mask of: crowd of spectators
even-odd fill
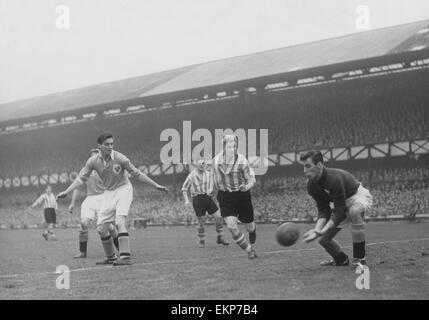
[[[429,165],[411,168],[378,169],[373,171],[372,176],[376,178],[371,184],[370,190],[374,197],[374,205],[368,216],[386,217],[394,215],[407,215],[414,210],[425,214],[429,213]],[[306,192],[306,179],[302,175],[269,175],[264,178],[263,186],[260,178],[252,191],[256,220],[262,222],[271,222],[294,219],[299,220],[312,221],[317,215],[317,210],[312,199]],[[134,200],[130,212],[130,222],[134,219],[141,219],[150,224],[160,224],[164,225],[192,223],[196,221],[192,208],[185,207],[181,192],[181,183],[167,184],[170,193],[166,195],[146,185],[134,182]],[[8,226],[15,225],[29,226],[43,223],[43,209],[29,209],[30,204],[42,193],[42,188],[12,188],[5,193],[4,189],[0,195],[0,225]],[[61,201],[59,208],[58,219],[60,225],[79,225],[79,209],[73,213],[69,213],[67,208],[69,201]],[[353,171],[353,173],[364,185],[368,186],[370,173],[364,170]],[[64,185],[53,185],[53,192],[57,194]],[[80,201],[84,198],[82,194]]]
[[[278,153],[304,150],[312,148],[341,147],[374,143],[395,142],[429,138],[429,109],[427,105],[429,98],[425,82],[418,79],[412,82],[395,79],[385,81],[380,79],[339,85],[332,85],[288,90],[266,94],[263,99],[253,95],[243,99],[238,97],[224,100],[219,100],[125,116],[94,120],[87,122],[34,130],[26,132],[0,136],[0,178],[28,175],[36,175],[47,172],[54,173],[67,172],[79,170],[87,157],[88,150],[96,146],[95,138],[101,131],[110,130],[116,135],[116,148],[127,155],[138,165],[147,165],[160,163],[160,148],[167,143],[160,141],[160,134],[164,129],[174,128],[182,135],[183,120],[192,120],[192,130],[204,128],[213,132],[218,128],[244,129],[259,128],[267,128],[269,133],[269,153]]]

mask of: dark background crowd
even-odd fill
[[[192,121],[192,131],[202,127],[213,133],[215,129],[252,129],[267,128],[269,134],[268,145],[270,154],[337,147],[361,146],[371,144],[405,142],[429,138],[429,92],[427,88],[427,77],[411,75],[396,75],[280,91],[266,93],[263,98],[249,93],[245,98],[235,97],[125,116],[97,119],[86,122],[0,135],[0,179],[77,171],[82,167],[88,157],[88,151],[96,145],[96,137],[100,132],[109,131],[115,134],[115,149],[127,155],[137,166],[160,164],[160,149],[167,143],[160,141],[160,133],[167,128],[174,128],[182,135],[183,121]],[[429,213],[429,191],[428,187],[429,171],[427,153],[419,156],[408,154],[394,159],[354,160],[328,163],[328,166],[340,166],[352,172],[374,195],[374,208],[368,215],[377,216],[406,215],[412,212]],[[306,182],[298,164],[268,170],[268,174],[257,177],[257,184],[253,191],[256,219],[260,221],[272,221],[289,219],[312,220],[317,213],[312,199],[306,194]],[[165,224],[191,222],[194,218],[193,211],[183,205],[180,189],[186,173],[158,177],[171,191],[168,196],[161,195],[138,182],[134,182],[135,196],[131,211],[131,217],[145,219],[149,222]],[[0,188],[0,224],[7,226],[14,225],[32,225],[42,222],[42,210],[29,210],[29,205],[43,192],[44,186]],[[61,204],[59,211],[59,222],[66,224],[75,223],[79,218],[78,213],[71,214],[66,211],[66,204]],[[64,189],[65,184],[54,184],[54,193]]]

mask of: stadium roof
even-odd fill
[[[205,63],[128,79],[115,81],[77,89],[4,104],[0,105],[0,122],[84,108],[102,104],[205,87],[251,79],[278,74],[365,59],[398,53],[427,49],[429,48],[429,20],[425,20],[402,25],[353,34],[299,45]]]

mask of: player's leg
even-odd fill
[[[200,248],[204,248],[205,246],[205,216],[206,210],[204,202],[203,197],[202,195],[197,195],[192,197],[192,205],[196,216],[198,221],[197,234]]]
[[[115,252],[113,241],[109,231],[109,226],[112,222],[102,222],[97,226],[97,230],[100,236],[101,241],[104,249],[105,257],[102,261],[96,262],[96,264],[112,264],[117,258]]]
[[[257,256],[256,255],[251,245],[248,240],[238,227],[238,218],[234,216],[228,216],[224,218],[228,228],[232,235],[232,237],[239,247],[249,254],[249,258],[253,259]]]
[[[119,238],[118,240],[119,233],[115,224],[113,223],[109,225],[109,230],[110,234],[112,237],[115,247],[119,253]]]
[[[252,222],[244,224],[245,228],[249,234],[249,240],[252,246],[253,245],[254,245],[256,241],[256,224],[253,220]]]
[[[217,244],[221,244],[225,246],[229,245],[229,243],[224,239],[223,228],[223,224],[224,220],[221,215],[219,210],[218,210],[212,214],[215,220],[215,227],[217,234]]]
[[[47,230],[44,232],[43,237],[47,240],[51,240],[56,241],[57,239],[54,232],[54,226],[56,223],[56,214],[54,209],[52,208],[46,208],[44,212],[47,225]]]
[[[48,235],[49,235],[48,231],[49,219],[48,210],[46,207],[44,210],[44,216],[45,222],[47,226],[47,227],[42,234],[43,238],[47,241],[49,241],[49,239]]]
[[[204,209],[209,213],[207,214],[212,215],[215,221],[215,227],[217,234],[217,244],[221,244],[225,246],[229,245],[229,243],[228,242],[224,240],[223,233],[223,219],[221,215],[218,207],[214,201],[210,196],[206,195],[205,198],[205,207]]]
[[[217,197],[219,203],[221,214],[224,219],[228,229],[231,233],[234,240],[243,250],[247,252],[250,258],[255,258],[256,256],[252,247],[247,239],[243,233],[239,230],[238,225],[238,219],[237,217],[238,213],[237,206],[240,200],[237,193],[233,194],[227,192],[219,191]]]
[[[322,261],[320,264],[324,266],[329,265],[335,265],[340,266],[349,264],[349,259],[347,255],[343,252],[338,242],[333,239],[340,230],[341,232],[341,228],[334,228],[327,231],[324,235],[319,238],[319,243],[325,250],[333,259],[328,261]]]
[[[254,212],[253,205],[251,199],[250,191],[245,192],[240,192],[239,195],[240,196],[239,203],[237,206],[238,214],[238,218],[244,225],[246,230],[249,234],[249,241],[252,248],[252,253],[256,258],[256,254],[254,251],[254,247],[256,240],[256,225],[254,221]],[[253,258],[250,256],[249,254],[249,258]]]
[[[116,215],[115,221],[116,227],[117,225],[118,235],[119,251],[120,259],[114,264],[116,265],[131,264],[131,256],[130,243],[129,234],[126,225],[126,221],[127,217],[123,215]]]
[[[365,212],[371,208],[373,201],[372,196],[368,190],[361,185],[355,195],[350,198],[346,200],[347,212],[346,210],[347,217],[351,222],[351,230],[353,245],[353,265],[356,266],[363,264],[366,264],[365,256],[366,252],[365,247],[365,233],[366,233],[364,220]]]
[[[75,259],[82,258],[86,258],[87,256],[87,245],[89,237],[89,225],[91,220],[88,218],[81,218],[81,223],[79,231],[79,254],[75,255],[74,257]]]
[[[348,212],[351,222],[351,231],[353,246],[353,264],[356,265],[359,263],[364,264],[366,263],[365,258],[365,223],[364,219],[365,207],[359,203],[355,203],[349,208]]]
[[[133,198],[133,189],[130,183],[129,185],[121,186],[115,191],[113,199],[116,204],[115,210],[116,210],[115,224],[116,224],[118,232],[119,252],[120,256],[118,260],[113,265],[131,265],[131,259],[130,240],[126,222],[128,214]]]
[[[199,241],[199,246],[200,248],[204,248],[205,246],[205,222],[206,218],[205,215],[197,215],[198,223],[197,233]]]
[[[95,220],[97,207],[97,196],[89,196],[84,199],[81,205],[81,213],[80,217],[81,219],[81,223],[79,231],[79,254],[75,255],[74,258],[86,258],[87,254],[87,245],[89,237],[89,225],[91,220]]]

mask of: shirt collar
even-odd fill
[[[107,160],[114,160],[114,156],[115,152],[113,149],[110,155],[110,159]],[[98,154],[98,157],[104,162],[106,162],[101,152]]]

